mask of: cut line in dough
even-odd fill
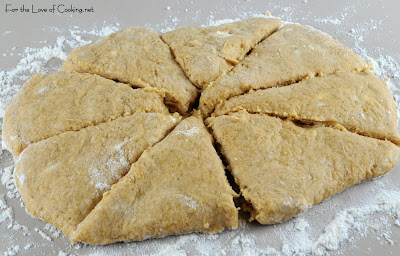
[[[222,75],[227,73],[238,63],[239,63],[254,46],[276,31],[280,27],[282,23],[279,19],[273,18],[263,18],[259,17],[217,26],[194,28],[184,28],[171,31],[166,33],[161,36],[162,40],[168,44],[174,54],[176,61],[178,62],[194,85],[203,90],[212,82]]]
[[[301,82],[287,86],[252,91],[244,95],[233,97],[217,106],[212,116],[218,116],[242,109],[250,113],[259,113],[288,118],[308,123],[321,123],[333,126],[339,124],[343,126],[348,130],[362,135],[385,140],[389,140],[398,145],[400,144],[400,137],[397,126],[397,112],[391,91],[385,84],[369,72],[356,73],[350,72],[339,72],[331,76],[306,79]]]
[[[210,116],[217,104],[232,97],[246,93],[252,89],[263,89],[278,86],[283,86],[298,82],[308,77],[329,75],[339,71],[362,71],[370,68],[361,58],[349,49],[338,42],[325,33],[308,27],[295,24],[286,25],[256,46],[250,54],[242,61],[238,64],[225,76],[219,78],[204,90],[200,98],[200,109],[205,117]]]
[[[114,80],[140,87],[153,87],[166,94],[165,99],[169,106],[181,113],[187,112],[197,97],[198,93],[197,89],[189,80],[181,68],[175,61],[169,48],[161,39],[159,35],[155,32],[145,28],[133,27],[129,27],[100,39],[93,43],[76,48],[69,54],[63,64],[63,70],[95,74]]]
[[[102,244],[124,241],[140,240],[190,232],[213,233],[238,226],[238,212],[232,200],[238,196],[229,185],[228,177],[233,187],[239,186],[243,210],[250,212],[251,218],[263,224],[279,223],[300,213],[315,204],[359,182],[385,174],[398,162],[400,150],[394,143],[399,143],[395,104],[387,87],[368,70],[368,65],[357,55],[326,34],[306,26],[289,24],[274,32],[281,20],[258,18],[212,28],[183,29],[163,34],[164,39],[171,37],[170,48],[156,33],[144,28],[128,28],[71,51],[63,65],[65,71],[46,75],[38,74],[27,82],[7,110],[2,139],[7,143],[16,161],[15,179],[28,213],[51,223],[62,230],[72,243],[80,241],[92,244]],[[216,70],[211,66],[200,67],[201,57],[221,60],[221,67]],[[180,36],[197,52],[179,52]],[[199,99],[197,89],[188,78],[205,90]],[[189,58],[191,64],[179,66],[179,58]],[[233,176],[226,177],[222,158]],[[206,128],[201,118],[212,115],[205,121],[210,129]],[[106,78],[122,81],[127,84],[117,83]],[[192,110],[198,102],[200,110]],[[177,110],[183,115],[168,113]],[[254,29],[245,30],[253,23]],[[176,52],[176,60],[170,50]]]
[[[162,141],[143,153],[137,162],[133,164],[128,174],[105,194],[102,200],[78,227],[71,240],[75,243],[79,241],[91,244],[105,244],[120,241],[138,241],[150,238],[156,238],[168,235],[192,232],[200,232],[215,233],[227,228],[236,228],[238,224],[238,213],[233,201],[234,192],[227,181],[223,165],[212,144],[212,139],[201,119],[192,116],[184,120]]]
[[[102,198],[102,194],[127,173],[132,163],[138,159],[142,152],[164,138],[180,119],[178,115],[173,116],[159,113],[137,113],[127,117],[121,117],[113,121],[85,128],[78,131],[70,131],[30,145],[20,154],[16,161],[15,176],[16,184],[20,192],[28,213],[43,220],[50,222],[62,231],[70,239],[78,225]]]
[[[391,142],[362,136],[343,130],[326,127],[317,127],[303,128],[296,125],[291,121],[259,114],[249,114],[244,111],[216,117],[212,117],[206,120],[221,148],[222,152],[229,164],[230,170],[240,188],[241,194],[248,203],[244,205],[244,209],[250,211],[251,216],[250,220],[256,220],[262,224],[272,224],[279,223],[303,212],[310,207],[359,182],[380,176],[391,170],[396,164],[400,154],[400,149]]]
[[[5,115],[2,133],[3,143],[15,158],[29,145],[68,131],[76,131],[86,127],[100,124],[124,116],[129,116],[136,112],[151,112],[169,114],[168,110],[163,101],[164,95],[154,88],[134,89],[125,84],[115,82],[96,75],[65,72],[61,71],[46,75],[39,73],[30,78],[19,91],[8,108]]]

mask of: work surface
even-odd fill
[[[128,26],[144,26],[162,33],[177,28],[183,27],[220,24],[226,19],[242,19],[263,14],[267,11],[283,20],[312,26],[329,34],[353,50],[366,60],[374,64],[377,75],[382,79],[387,78],[396,100],[400,94],[400,18],[397,14],[400,3],[394,0],[374,1],[309,1],[271,1],[267,3],[261,0],[237,1],[87,1],[65,1],[54,5],[45,1],[1,1],[0,6],[0,113],[6,107],[19,87],[35,72],[49,73],[61,69],[61,62],[72,48]],[[3,183],[0,187],[0,195],[5,195],[0,203],[0,253],[24,255],[116,255],[251,255],[306,254],[310,252],[310,248],[319,246],[330,254],[357,255],[396,255],[400,253],[400,223],[396,214],[400,214],[400,192],[396,190],[400,183],[400,166],[398,165],[385,177],[357,185],[319,204],[300,216],[275,226],[264,226],[254,223],[244,224],[236,230],[210,235],[191,234],[133,243],[101,246],[70,245],[69,240],[52,227],[27,215],[21,206],[8,172],[13,164],[10,153],[4,151],[0,157]],[[13,214],[5,210],[12,206]],[[20,12],[22,6],[30,11]],[[79,13],[80,8],[89,10]],[[2,201],[7,205],[2,209]]]

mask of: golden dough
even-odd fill
[[[175,62],[168,46],[162,41],[157,33],[144,28],[130,27],[112,34],[93,43],[76,48],[69,54],[63,64],[63,70],[97,74],[106,78],[116,80],[139,87],[154,87],[166,94],[166,102],[182,113],[188,111],[190,105],[196,98],[198,93],[196,87],[191,84],[178,64]]]
[[[306,26],[296,25],[286,25],[255,47],[251,53],[244,60],[234,67],[232,71],[225,76],[219,78],[210,86],[205,89],[200,98],[200,109],[204,116],[209,116],[212,112],[218,103],[230,98],[247,92],[251,89],[260,89],[267,88],[295,83],[307,77],[320,76],[327,74],[332,74],[338,71],[361,71],[368,68],[368,65],[357,55],[323,32],[316,30]]]
[[[379,176],[391,170],[400,156],[400,140],[397,124],[395,103],[387,86],[370,72],[367,64],[358,56],[323,32],[301,25],[286,25],[275,32],[282,22],[278,19],[255,18],[249,20],[207,28],[187,28],[169,32],[161,36],[145,28],[128,28],[72,51],[63,64],[64,71],[47,75],[37,74],[26,83],[7,110],[3,130],[3,139],[16,159],[15,179],[28,213],[55,225],[74,243],[104,244],[122,241],[134,241],[190,232],[213,233],[238,226],[238,212],[233,200],[238,197],[229,184],[220,155],[224,157],[239,189],[243,210],[250,212],[251,218],[263,224],[279,223],[302,212],[313,205],[359,182]],[[198,89],[189,80],[204,90],[198,99]],[[213,135],[219,145],[214,147]],[[197,103],[200,109],[191,111]]]
[[[288,120],[257,114],[249,114],[245,111],[217,117],[212,117],[207,120],[217,141],[221,145],[221,149],[229,164],[231,172],[240,188],[241,194],[249,205],[243,206],[251,213],[251,220],[255,219],[262,224],[272,224],[281,222],[302,212],[310,207],[359,182],[385,174],[395,166],[400,154],[400,149],[391,142],[369,138],[346,131],[327,127],[300,127]]]
[[[171,31],[162,35],[162,40],[168,44],[173,52],[176,60],[181,66],[194,85],[201,89],[205,89],[209,84],[220,76],[228,72],[259,42],[274,32],[280,27],[282,23],[279,19],[265,18],[254,18],[241,21],[216,26],[195,28],[184,28]]]
[[[150,112],[169,113],[163,102],[163,95],[154,89],[133,89],[129,86],[106,79],[96,75],[61,72],[57,72],[49,75],[37,74],[27,81],[20,90],[6,111],[3,128],[3,144],[13,154],[14,159],[30,144],[68,131],[79,130],[85,127],[98,124],[109,120],[113,120],[121,116],[127,116],[139,111]]]
[[[51,223],[60,229],[69,239],[78,225],[102,198],[102,193],[106,191],[115,183],[128,172],[131,164],[137,160],[143,151],[161,140],[177,123],[180,119],[178,115],[173,116],[159,113],[137,113],[127,117],[121,117],[113,121],[85,128],[79,131],[70,131],[30,145],[17,157],[15,172],[16,184],[20,191],[28,213],[34,216]]]
[[[263,113],[283,117],[287,117],[305,122],[322,122],[329,125],[342,124],[346,129],[363,135],[380,139],[387,139],[398,145],[400,144],[400,137],[397,126],[397,111],[392,94],[387,85],[381,81],[369,72],[363,73],[340,72],[332,76],[307,79],[299,83],[287,86],[254,91],[245,95],[234,97],[218,105],[212,116],[217,116],[241,109],[251,113]]]
[[[143,153],[137,162],[133,164],[128,174],[108,191],[104,195],[102,200],[80,225],[72,238],[72,242],[80,241],[91,244],[103,244],[124,241],[144,240],[150,238],[156,238],[172,234],[178,234],[197,231],[202,232],[215,233],[227,228],[235,228],[238,224],[238,214],[233,202],[234,193],[227,180],[222,162],[218,156],[212,144],[212,138],[201,120],[195,117],[190,117],[183,121],[162,141]]]

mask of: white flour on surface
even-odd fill
[[[310,238],[306,229],[299,229],[297,221],[295,220],[294,228],[300,232],[293,232],[287,237],[282,238],[284,242],[282,248],[283,254],[288,255],[324,255],[330,251],[335,251],[339,249],[343,242],[354,240],[356,237],[351,237],[352,233],[356,233],[358,238],[364,238],[372,230],[377,230],[382,229],[382,225],[369,225],[368,223],[373,220],[373,214],[382,213],[388,214],[392,218],[397,220],[400,216],[400,190],[380,190],[370,202],[364,202],[360,206],[354,207],[339,211],[334,218],[325,228],[323,233],[315,240]],[[390,233],[384,233],[380,236],[390,241]],[[308,227],[309,223],[302,223],[302,227]]]
[[[17,255],[20,251],[21,249],[19,245],[17,245],[10,247],[5,253],[4,251],[4,256],[12,256]]]
[[[400,230],[400,192],[389,174],[380,179],[358,185],[312,208],[300,216],[275,226],[265,226],[242,222],[239,228],[212,235],[194,233],[180,236],[173,236],[136,243],[116,244],[105,246],[70,245],[68,241],[57,228],[21,214],[17,216],[13,210],[23,206],[12,175],[14,166],[2,166],[1,173],[1,182],[5,191],[0,193],[0,227],[7,228],[5,238],[0,236],[0,242],[8,244],[8,249],[2,255],[27,255],[50,250],[56,255],[145,255],[308,255],[343,254],[350,247],[357,249],[357,242],[367,238],[379,245],[383,245],[386,253],[392,247],[399,246],[399,241],[392,235]],[[397,105],[400,106],[400,55],[395,55],[385,49],[368,45],[366,39],[370,33],[381,32],[380,28],[387,20],[367,19],[363,22],[353,22],[350,17],[357,15],[357,9],[362,7],[363,1],[352,2],[348,7],[327,17],[318,17],[306,11],[300,12],[298,6],[309,4],[313,1],[299,1],[295,4],[288,4],[278,0],[276,5],[270,10],[272,14],[285,20],[314,26],[319,29],[330,32],[332,36],[348,46],[372,65],[376,75],[386,82],[393,93]],[[19,56],[20,61],[12,68],[6,71],[0,70],[0,119],[4,118],[4,111],[18,90],[27,79],[37,72],[48,73],[61,69],[61,63],[71,49],[90,42],[100,36],[106,36],[120,29],[120,23],[104,24],[89,30],[75,26],[65,29],[53,27],[49,29],[58,35],[54,43],[43,41],[43,47],[34,48],[27,46],[21,50],[12,47],[2,56]],[[148,23],[146,27],[163,33],[186,25],[188,20],[206,26],[215,26],[252,17],[261,17],[266,10],[262,12],[251,9],[251,1],[243,1],[246,5],[240,9],[238,4],[230,9],[221,8],[205,15],[198,9],[188,18],[189,6],[176,13],[177,8],[172,3],[164,8],[170,15],[165,21],[157,25]],[[193,199],[184,197],[181,201],[194,209],[198,206]],[[109,188],[100,182],[96,182],[96,186],[101,190]],[[13,31],[0,31],[3,36],[10,35]]]
[[[44,229],[49,231],[50,232],[52,237],[55,238],[59,238],[61,234],[61,231],[54,226],[49,223],[45,223],[47,224],[45,225]]]
[[[35,228],[34,231],[38,233],[39,233],[40,236],[44,239],[51,242],[52,241],[51,237],[50,237],[45,233],[41,230],[37,228]]]
[[[63,50],[63,45],[65,41],[65,37],[61,36],[57,38],[56,43],[52,46],[46,46],[42,48],[34,48],[26,47],[22,55],[23,56],[15,68],[7,71],[0,71],[0,119],[4,117],[5,111],[14,96],[21,86],[20,82],[28,79],[32,75],[39,72],[45,72],[47,71],[45,67],[49,60],[56,58],[64,60],[67,54]]]
[[[69,29],[68,32],[64,32],[64,34],[68,34],[68,37],[61,35],[57,37],[56,42],[53,46],[45,46],[41,48],[26,47],[22,53],[16,53],[21,57],[19,63],[13,68],[6,71],[0,70],[0,119],[4,118],[5,110],[17,92],[25,81],[34,74],[39,72],[44,73],[49,73],[52,71],[61,70],[61,66],[55,66],[49,65],[49,60],[57,59],[61,61],[65,60],[68,51],[73,48],[92,42],[89,40],[84,40],[81,35],[106,36],[118,30],[120,25],[118,23],[114,25],[106,25],[98,29],[89,30],[82,30],[75,26]],[[55,31],[63,31],[55,28],[50,28]]]

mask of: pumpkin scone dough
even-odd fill
[[[286,85],[297,82],[307,77],[319,76],[332,74],[338,71],[361,71],[368,68],[368,65],[356,54],[326,34],[307,26],[295,25],[286,25],[256,46],[253,50],[243,61],[238,64],[225,76],[220,77],[211,85],[205,89],[200,98],[200,108],[204,116],[210,116],[217,104],[231,97],[243,94],[252,89],[261,89]]]
[[[222,163],[212,144],[212,139],[201,119],[190,117],[181,122],[164,140],[144,152],[137,162],[133,164],[129,173],[106,193],[101,201],[79,226],[72,238],[72,242],[80,241],[91,244],[103,244],[121,241],[141,240],[160,237],[172,234],[178,234],[197,231],[202,232],[215,233],[227,228],[235,228],[238,224],[238,213],[233,202],[233,196],[236,195],[228,183]]]
[[[161,39],[159,35],[155,32],[144,28],[134,27],[130,27],[112,34],[93,43],[76,48],[69,54],[63,64],[63,69],[69,71],[74,71],[85,73],[97,74],[106,78],[130,84],[136,87],[154,87],[166,94],[166,102],[180,112],[183,113],[189,109],[189,105],[196,99],[198,92],[196,88],[189,80],[183,71],[175,61],[169,48]]]
[[[304,80],[298,83],[287,86],[254,91],[247,94],[235,97],[218,105],[212,116],[218,116],[241,109],[251,113],[261,113],[283,117],[287,117],[304,122],[322,122],[329,125],[341,124],[348,130],[363,135],[380,139],[387,139],[398,145],[400,144],[400,137],[397,126],[397,112],[395,103],[391,92],[387,85],[369,72],[356,73],[348,72],[338,72],[337,74],[325,77],[320,77]]]
[[[85,127],[98,124],[109,120],[113,120],[121,116],[127,116],[139,111],[148,112],[169,113],[163,102],[163,95],[153,88],[139,89],[133,89],[127,85],[115,82],[96,75],[64,72],[57,72],[50,75],[36,74],[24,84],[6,111],[3,128],[3,145],[11,151],[15,159],[29,144],[60,134],[67,131],[79,130]]]
[[[391,142],[362,136],[343,130],[320,126],[303,128],[290,121],[265,115],[238,112],[233,114],[207,119],[217,141],[221,145],[221,149],[229,164],[231,172],[240,188],[241,193],[248,204],[245,208],[250,211],[251,219],[263,224],[272,224],[281,222],[302,212],[310,207],[356,183],[382,175],[391,170],[399,159],[400,149]]]
[[[139,113],[133,115],[119,118],[113,121],[85,128],[78,131],[70,131],[30,145],[20,155],[16,162],[15,179],[28,213],[34,216],[51,223],[60,229],[67,237],[71,238],[74,231],[78,225],[102,198],[102,193],[106,191],[124,175],[128,172],[131,164],[137,160],[143,151],[163,139],[168,132],[173,129],[180,119],[179,115],[170,115],[158,113]]]
[[[183,28],[160,35],[146,28],[130,27],[73,50],[63,64],[63,70],[49,75],[37,74],[24,84],[6,111],[3,128],[3,145],[12,152],[15,162],[15,181],[29,214],[55,225],[74,243],[103,244],[134,241],[192,232],[214,233],[238,226],[238,211],[234,203],[235,193],[229,183],[220,155],[224,156],[244,203],[241,209],[250,212],[250,219],[263,224],[280,223],[357,183],[385,174],[393,168],[400,156],[400,135],[397,128],[396,107],[388,87],[370,72],[367,63],[350,50],[326,34],[310,27],[293,24],[283,25],[278,18],[254,18],[207,28]]]
[[[201,89],[205,89],[209,83],[230,71],[255,45],[278,29],[282,23],[280,19],[264,18],[259,17],[217,26],[194,28],[184,28],[171,31],[162,35],[162,40],[168,44],[173,52],[176,60],[181,66],[194,85]]]

